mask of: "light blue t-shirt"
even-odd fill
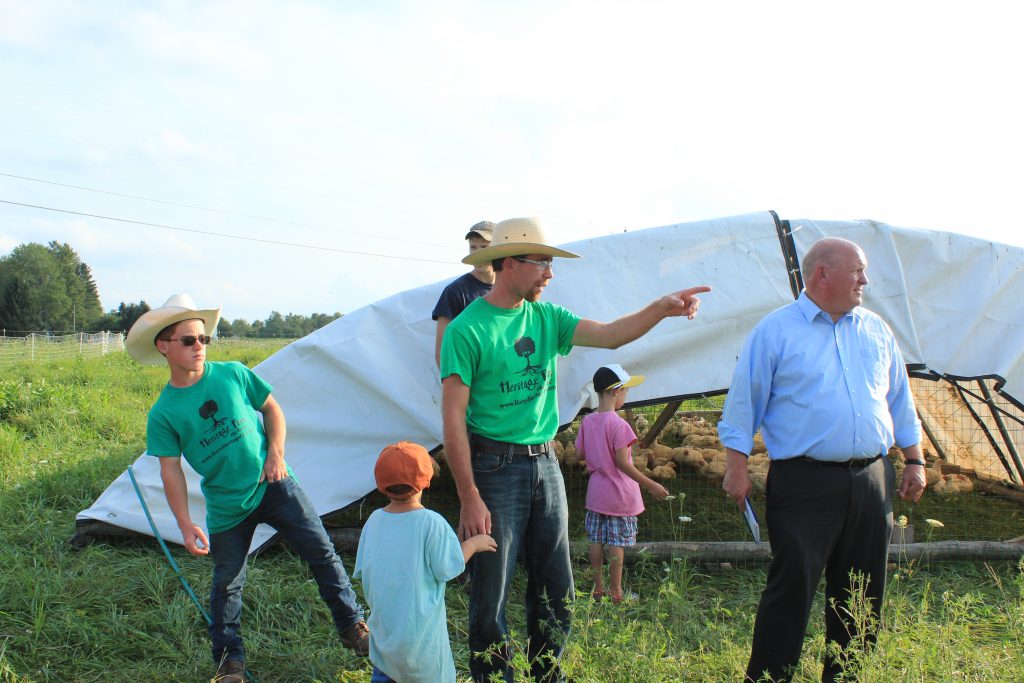
[[[367,621],[370,629],[370,660],[380,670],[400,683],[456,683],[455,670],[447,627],[445,603],[445,583],[459,575],[465,568],[460,542],[450,524],[434,511],[423,509],[394,514],[380,509],[372,513],[362,529],[353,577],[361,579],[365,599],[371,610]]]
[[[821,460],[844,460],[885,454],[894,443],[902,448],[920,442],[921,433],[904,361],[890,327],[876,314],[859,306],[834,321],[803,293],[798,299],[766,316],[748,337],[735,369],[719,427],[720,439],[725,447],[750,454],[754,434],[759,427],[772,460],[806,455]]]

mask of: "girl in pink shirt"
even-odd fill
[[[670,494],[664,487],[638,471],[632,462],[631,449],[637,438],[630,425],[615,412],[624,405],[629,387],[636,386],[644,380],[643,375],[631,376],[617,363],[598,368],[592,384],[600,399],[597,411],[583,417],[576,441],[576,451],[585,461],[590,474],[586,502],[585,524],[590,542],[589,555],[595,578],[593,597],[600,598],[608,594],[616,605],[623,600],[622,578],[624,547],[636,545],[637,517],[644,509],[640,489],[641,485],[657,500],[662,500]],[[603,564],[606,556],[609,564],[609,582],[606,590],[603,575]]]

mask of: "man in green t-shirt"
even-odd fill
[[[471,253],[462,262],[472,265],[491,261],[497,278],[490,292],[472,302],[446,329],[441,348],[442,405],[445,449],[461,503],[459,535],[463,539],[485,532],[497,541],[498,551],[473,557],[469,618],[470,670],[474,681],[487,681],[494,672],[511,679],[508,633],[504,612],[516,558],[521,555],[528,575],[526,606],[529,660],[535,680],[563,681],[558,662],[570,621],[566,603],[574,591],[569,554],[567,504],[562,476],[550,445],[558,426],[555,362],[575,345],[615,349],[643,335],[666,316],[695,317],[701,301],[695,296],[711,289],[702,285],[661,297],[640,310],[608,324],[580,318],[564,308],[539,299],[552,276],[552,257],[577,258],[576,254],[549,245],[536,218],[504,220],[495,227],[490,246]]]
[[[173,295],[162,307],[147,312],[130,329],[125,346],[140,363],[169,366],[170,379],[149,413],[147,428],[147,454],[159,457],[165,495],[181,532],[186,549],[193,555],[211,555],[214,561],[210,603],[212,655],[217,669],[213,679],[221,683],[243,683],[249,679],[245,671],[245,650],[239,630],[248,551],[256,528],[261,522],[273,526],[310,567],[344,645],[364,656],[368,653],[368,631],[347,574],[309,498],[298,485],[284,459],[285,425],[284,413],[271,394],[271,386],[241,363],[206,362],[206,349],[211,340],[206,331],[216,329],[221,309],[198,310],[189,295]],[[186,481],[180,460],[182,455],[199,475],[207,509],[206,525],[210,535],[191,520]]]

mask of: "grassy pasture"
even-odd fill
[[[139,366],[122,353],[100,358],[6,365],[0,373],[0,682],[204,681],[210,674],[205,624],[152,540],[100,542],[78,551],[68,545],[77,512],[85,508],[144,448],[145,414],[165,379],[166,370]],[[756,603],[765,578],[764,566],[710,571],[685,562],[644,559],[627,570],[627,583],[642,596],[639,602],[619,607],[583,599],[577,601],[573,635],[567,646],[564,666],[575,681],[737,681],[745,666]],[[861,681],[1024,681],[1024,576],[1020,566],[921,562],[901,562],[893,569],[883,628],[877,647],[859,662]],[[244,629],[257,681],[369,681],[369,665],[340,647],[304,565],[286,550],[270,549],[251,560]],[[666,533],[710,540],[733,538],[734,531],[716,522],[713,510],[689,527],[678,527],[671,518],[700,508],[698,489],[682,479],[672,485],[688,495],[675,510],[664,509]],[[448,590],[450,630],[460,675],[465,671],[466,596],[453,584]],[[799,681],[817,681],[822,645],[821,605],[814,611]],[[205,605],[210,578],[210,562],[173,547],[172,553]],[[272,342],[259,345],[212,345],[210,357],[256,363],[281,346]],[[523,631],[522,601],[514,597],[510,615],[514,630]],[[589,593],[589,568],[579,565],[577,576],[581,597]],[[952,509],[939,505],[917,515],[943,519]],[[1019,510],[996,508],[995,517],[1019,516]],[[569,481],[573,504],[579,505],[578,484]],[[440,488],[430,490],[446,505]],[[949,526],[932,532],[938,540]]]

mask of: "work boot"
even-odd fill
[[[341,641],[344,646],[353,650],[357,654],[361,656],[368,656],[369,650],[369,629],[364,621],[359,621],[345,631],[340,635]]]
[[[210,683],[251,683],[251,680],[246,673],[244,661],[236,659],[229,659],[222,662]]]

